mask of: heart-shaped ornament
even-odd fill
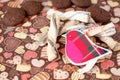
[[[41,60],[36,59],[32,59],[31,61],[32,65],[36,67],[40,67],[44,66],[45,62],[45,61],[41,59]]]

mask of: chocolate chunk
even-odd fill
[[[73,4],[75,4],[77,6],[85,8],[91,6],[91,0],[71,0]]]
[[[24,10],[26,11],[27,15],[31,16],[34,15],[39,14],[42,9],[42,6],[40,2],[32,1],[28,1],[26,2],[21,5]]]
[[[103,23],[107,23],[110,22],[110,17],[111,19],[109,12],[108,12],[101,8],[97,5],[94,5],[90,7],[86,10],[92,13],[91,14],[91,15],[93,19],[97,22]]]
[[[70,7],[72,3],[71,2],[70,0],[52,0],[53,6],[57,8],[66,8]]]
[[[25,11],[23,9],[17,8],[12,8],[8,9],[8,10],[5,14],[3,20],[3,24],[7,26],[12,26],[16,25],[20,23],[24,20],[25,15]]]

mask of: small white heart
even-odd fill
[[[111,68],[110,70],[113,75],[120,76],[120,68],[116,69],[118,68]]]
[[[119,18],[115,18],[111,17],[111,21],[114,23],[118,23],[120,20]]]
[[[32,65],[36,67],[40,67],[44,66],[45,62],[45,61],[41,59],[42,60],[32,59],[31,61]]]

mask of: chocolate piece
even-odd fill
[[[41,16],[40,16],[36,17],[36,18],[32,20],[33,26],[35,28],[40,28],[48,25],[49,24],[49,20],[45,17]]]
[[[70,7],[72,3],[71,2],[70,0],[52,0],[53,6],[57,8],[66,8]]]
[[[77,6],[85,8],[91,6],[91,0],[71,0],[73,4],[75,4]]]
[[[18,24],[22,22],[25,16],[25,11],[23,9],[17,8],[12,8],[8,9],[8,10],[5,14],[3,20],[3,24],[9,26],[13,26]]]
[[[97,5],[94,5],[90,7],[86,10],[92,13],[91,14],[91,15],[93,19],[97,22],[103,23],[107,23],[110,22],[110,17],[111,19],[109,12],[108,12],[101,8]]]
[[[26,2],[21,5],[24,10],[26,11],[27,15],[31,16],[34,15],[39,14],[42,9],[42,6],[40,2],[32,1],[28,1]]]

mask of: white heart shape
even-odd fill
[[[118,23],[120,20],[119,18],[115,18],[111,17],[111,21],[114,23]]]
[[[44,66],[45,62],[45,61],[41,59],[42,60],[32,59],[31,61],[32,65],[36,67],[40,67]]]
[[[120,76],[120,67],[119,69],[115,68],[111,68],[110,70],[113,75]]]
[[[119,5],[119,3],[117,1],[107,0],[107,2],[111,7],[115,7]]]

